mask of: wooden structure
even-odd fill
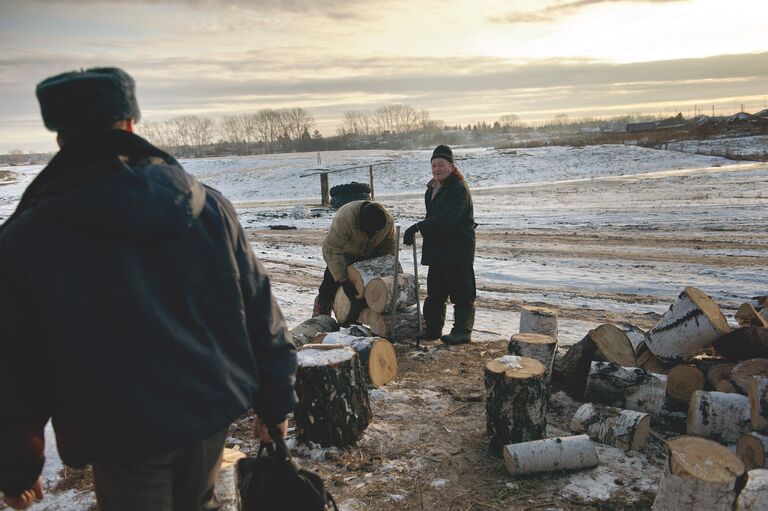
[[[330,191],[328,174],[363,169],[368,168],[369,172],[369,180],[371,200],[375,200],[374,172],[374,167],[391,163],[391,160],[383,160],[374,162],[366,165],[348,166],[330,166],[303,170],[299,176],[301,178],[320,175],[321,205],[326,207],[330,205]]]

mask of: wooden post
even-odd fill
[[[321,198],[321,206],[326,207],[330,205],[329,182],[327,173],[324,172],[320,174]]]
[[[370,185],[371,201],[375,201],[374,179],[373,174],[373,165],[369,165],[369,179]]]

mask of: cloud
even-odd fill
[[[690,1],[688,0],[571,0],[544,8],[537,11],[518,12],[514,12],[501,16],[489,17],[489,21],[497,23],[515,24],[526,23],[541,23],[554,21],[556,19],[570,15],[580,10],[594,5],[610,3],[668,3]]]

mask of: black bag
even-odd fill
[[[247,511],[325,511],[330,503],[338,511],[336,504],[331,494],[325,490],[323,481],[317,474],[301,468],[292,458],[284,440],[277,430],[270,427],[270,434],[275,444],[266,444],[262,441],[257,457],[247,457],[239,460],[237,467],[237,484],[240,501],[240,510]],[[267,456],[262,456],[266,446]]]

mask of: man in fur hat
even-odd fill
[[[213,490],[229,425],[250,408],[256,412],[256,437],[269,441],[267,425],[278,425],[284,434],[286,417],[298,402],[294,390],[296,353],[264,269],[255,258],[231,205],[220,193],[199,183],[170,156],[132,133],[140,116],[132,77],[118,68],[99,68],[53,76],[38,84],[37,93],[45,126],[56,133],[61,149],[28,187],[14,213],[0,228],[0,453],[0,487],[7,505],[22,510],[43,497],[40,476],[44,462],[44,426],[52,418],[60,457],[69,466],[92,465],[99,510],[218,510]]]

